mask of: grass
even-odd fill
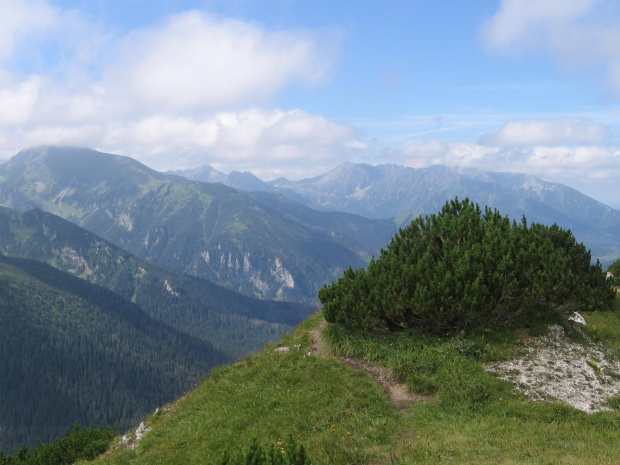
[[[617,294],[614,304],[614,312],[592,312],[584,315],[587,322],[586,331],[591,338],[597,341],[604,341],[607,348],[616,351],[616,356],[620,356],[620,294]]]
[[[377,335],[352,331],[331,325],[325,334],[339,355],[364,358],[387,366],[415,391],[435,394],[435,402],[415,405],[403,419],[402,430],[390,455],[390,461],[395,464],[418,463],[516,463],[609,464],[620,460],[620,398],[612,399],[609,404],[616,411],[589,415],[565,406],[548,403],[536,403],[513,393],[511,385],[484,371],[483,362],[506,359],[519,352],[522,341],[544,333],[544,327],[535,326],[517,331],[508,329],[497,333],[488,329],[476,334],[457,333],[434,338],[421,334],[404,334]],[[594,332],[609,350],[620,346],[620,311],[612,312],[595,312],[586,316],[590,333]],[[620,301],[616,299],[616,311]]]
[[[482,412],[457,412],[426,405],[415,406],[407,418],[406,426],[413,432],[398,439],[393,455],[395,464],[416,463],[451,463],[468,464],[503,463],[564,464],[611,464],[618,460],[618,444],[619,438],[617,414],[599,414],[592,417],[572,409],[551,404],[528,404],[516,399],[509,399]]]
[[[337,355],[359,358],[390,367],[399,379],[417,392],[429,394],[431,401],[411,406],[404,416],[387,400],[380,387],[364,372],[352,369],[337,360],[308,354],[310,343],[308,332],[320,323],[321,315],[316,314],[282,340],[282,345],[293,348],[288,352],[275,352],[272,345],[234,365],[217,369],[212,376],[187,395],[147,421],[152,430],[134,450],[118,449],[97,462],[111,464],[216,464],[221,451],[228,447],[235,451],[248,445],[253,436],[264,446],[285,440],[289,433],[305,447],[314,464],[448,463],[463,464],[616,464],[620,458],[620,396],[608,403],[615,411],[588,415],[570,407],[544,402],[536,402],[513,393],[512,386],[484,370],[483,362],[506,359],[519,352],[523,341],[542,332],[540,326],[518,331],[485,331],[475,334],[456,332],[440,338],[421,334],[371,335],[330,325],[323,334]],[[585,314],[590,329],[611,351],[620,346],[620,311]]]
[[[390,447],[402,421],[396,408],[386,399],[381,390],[365,373],[345,367],[338,361],[307,354],[310,344],[307,331],[318,323],[320,316],[316,315],[307,321],[293,334],[283,338],[283,344],[294,349],[285,353],[273,351],[274,345],[268,345],[260,354],[247,357],[240,363],[214,370],[211,378],[171,406],[169,411],[150,418],[148,422],[153,429],[140,443],[136,450],[118,450],[102,459],[100,463],[129,464],[187,464],[216,463],[221,451],[228,447],[234,450],[245,447],[254,435],[263,444],[273,444],[286,439],[289,433],[308,450],[314,463],[368,463]],[[295,344],[301,344],[300,351],[294,348]]]

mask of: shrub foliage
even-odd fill
[[[381,330],[418,329],[435,333],[448,330],[486,328],[545,318],[551,313],[564,314],[578,310],[610,307],[614,294],[599,263],[592,265],[590,252],[570,232],[555,225],[527,224],[525,217],[518,223],[487,207],[484,211],[467,199],[461,201],[457,198],[446,203],[440,213],[418,218],[395,236],[377,260],[373,259],[366,270],[349,268],[339,280],[323,288],[318,294],[326,320],[360,328]]]
[[[67,430],[64,438],[58,439],[49,444],[39,443],[36,448],[30,449],[25,445],[21,446],[18,452],[11,456],[6,455],[0,450],[0,465],[70,465],[81,459],[91,460],[104,453],[115,437],[115,430],[107,426],[90,427],[86,428],[76,422],[72,430]]]
[[[618,259],[610,265],[607,270],[608,272],[612,273],[613,277],[613,282],[616,286],[620,286],[620,259]]]

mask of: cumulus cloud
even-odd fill
[[[65,58],[54,63],[48,76],[18,76],[0,68],[1,99],[34,109],[37,121],[72,122],[90,120],[137,118],[147,114],[189,114],[241,109],[257,104],[269,103],[269,99],[288,86],[315,84],[327,78],[338,49],[339,39],[335,33],[293,30],[270,31],[255,23],[216,17],[196,11],[171,16],[164,24],[115,38],[75,12],[51,10],[49,22],[31,24],[20,16],[22,9],[40,7],[45,11],[46,2],[40,0],[21,9],[15,7],[12,19],[23,25],[0,32],[0,57],[18,56],[12,45],[20,34],[32,33],[33,27],[54,27],[58,30],[45,36],[47,41],[27,50],[45,48],[52,51],[51,55]],[[35,94],[32,84],[36,77],[41,84]],[[25,93],[35,99],[27,99]]]
[[[502,53],[544,52],[549,54],[567,68],[597,65],[604,65],[607,69],[607,78],[612,89],[620,92],[620,28],[616,21],[609,21],[615,7],[615,0],[547,0],[543,1],[531,0],[503,0],[499,9],[493,17],[483,25],[481,32],[485,45],[489,50]]]
[[[137,153],[143,154],[141,159],[152,166],[163,168],[173,168],[179,163],[175,154],[182,154],[182,166],[189,167],[207,163],[225,166],[229,169],[253,169],[263,165],[289,163],[312,163],[343,160],[352,147],[364,147],[350,127],[333,122],[321,116],[298,110],[285,111],[280,109],[255,109],[236,112],[223,112],[201,118],[166,116],[154,116],[142,118],[125,125],[111,125],[103,130],[103,143],[117,152],[129,155]]]
[[[315,86],[327,79],[338,53],[340,38],[338,32],[323,30],[274,30],[257,23],[214,16],[205,12],[191,11],[169,16],[156,25],[120,36],[74,11],[53,7],[48,0],[3,0],[0,21],[0,155],[5,159],[25,147],[46,144],[83,145],[133,156],[159,169],[214,163],[234,169],[250,169],[261,164],[291,163],[317,163],[332,156],[337,160],[346,153],[363,150],[350,127],[301,110],[259,109],[257,105],[269,106],[272,98],[288,86]]]
[[[423,142],[415,140],[406,141],[403,145],[385,150],[386,157],[392,161],[405,164],[407,166],[416,168],[423,167],[435,164],[442,164],[444,161],[449,149],[447,145],[438,140]]]
[[[0,127],[0,155],[11,156],[17,152],[5,150],[19,140],[23,147],[50,144],[88,146],[100,150],[135,157],[152,168],[160,170],[188,168],[209,164],[225,172],[234,170],[251,171],[265,179],[280,177],[299,178],[324,172],[345,161],[363,157],[370,149],[352,127],[334,122],[322,116],[299,110],[255,109],[225,112],[199,117],[166,115],[146,116],[125,121],[92,121],[58,124],[38,124],[15,131]]]
[[[223,109],[265,100],[291,83],[315,83],[325,78],[332,63],[338,42],[308,31],[269,31],[257,24],[236,20],[216,17],[194,11],[174,16],[162,26],[134,33],[122,41],[117,54],[113,54],[107,65],[106,78],[111,88],[122,93],[123,97],[150,108],[165,110],[189,110],[200,108]]]
[[[592,11],[595,6],[602,2],[598,0],[547,0],[543,1],[535,0],[503,0],[498,11],[491,20],[484,24],[482,32],[488,46],[492,48],[507,51],[512,49],[516,46],[523,48],[534,47],[541,41],[545,41],[554,46],[557,40],[566,33],[562,30],[569,24],[573,23]]]
[[[537,120],[515,121],[505,124],[499,131],[485,134],[480,138],[481,144],[502,146],[509,145],[523,146],[536,145],[549,145],[577,143],[582,144],[599,144],[608,137],[609,131],[604,125],[581,119],[554,119],[550,120]]]
[[[453,143],[445,145],[443,149],[433,152],[431,157],[426,156],[424,151],[412,150],[412,147],[423,147],[427,144],[413,141],[408,141],[400,146],[384,151],[385,157],[394,160],[401,160],[409,166],[428,166],[428,160],[448,166],[465,167],[474,167],[491,171],[512,171],[543,175],[552,171],[565,173],[574,172],[583,173],[585,165],[591,171],[617,170],[616,174],[608,173],[610,177],[620,175],[620,161],[617,150],[595,146],[578,146],[574,147],[560,146],[495,147],[472,143]],[[425,162],[419,163],[420,158]]]
[[[0,125],[9,125],[22,124],[30,120],[41,89],[42,81],[39,77],[31,76],[20,83],[13,85],[8,84],[0,88]]]
[[[85,124],[65,125],[37,125],[28,129],[20,129],[18,136],[19,140],[24,142],[24,147],[30,147],[44,145],[58,145],[91,146],[93,140],[101,140],[105,135],[105,128],[98,124],[84,123]]]

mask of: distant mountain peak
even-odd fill
[[[579,239],[591,247],[595,255],[611,253],[614,258],[620,249],[620,212],[584,195],[569,187],[545,181],[533,175],[505,172],[488,172],[471,168],[458,168],[436,165],[423,168],[413,168],[390,164],[369,165],[346,162],[323,174],[296,181],[282,179],[271,181],[269,185],[283,195],[317,209],[351,213],[377,219],[399,218],[403,221],[410,221],[412,214],[434,213],[440,210],[447,201],[455,197],[468,198],[481,205],[497,209],[502,213],[518,220],[525,215],[529,221],[547,224],[556,223],[574,232]]]
[[[46,145],[23,150],[11,158],[5,166],[15,174],[26,173],[33,177],[40,177],[46,173],[50,176],[60,176],[67,180],[73,179],[77,182],[93,181],[97,179],[107,179],[111,176],[118,178],[126,178],[130,176],[151,176],[162,179],[163,175],[132,158],[127,156],[106,153],[87,148],[79,147]]]

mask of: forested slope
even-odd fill
[[[268,341],[275,340],[284,332],[289,330],[313,311],[312,307],[304,304],[261,300],[245,296],[207,280],[172,271],[139,258],[86,230],[57,216],[37,209],[22,213],[0,206],[0,252],[8,255],[38,260],[107,288],[138,305],[151,316],[171,326],[217,345],[233,356],[238,357],[259,348]]]
[[[175,330],[151,318],[138,307],[109,291],[35,261],[0,256],[0,449],[10,453],[21,443],[36,444],[37,439],[47,442],[62,434],[77,421],[83,424],[118,423],[121,431],[134,424],[148,412],[180,395],[205,376],[212,367],[230,360],[227,356],[211,345]]]

